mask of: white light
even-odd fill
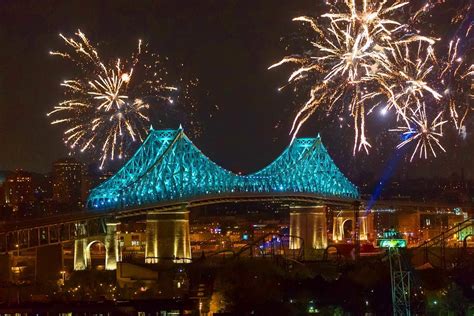
[[[388,111],[386,107],[385,107],[381,109],[380,112],[381,115],[384,116],[388,113]]]
[[[464,125],[462,126],[461,126],[459,130],[459,134],[460,134],[463,140],[466,140],[467,135],[466,126]]]
[[[127,73],[123,73],[121,76],[122,81],[127,82],[129,82],[130,78],[129,74]]]

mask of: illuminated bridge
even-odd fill
[[[276,160],[258,172],[243,176],[231,172],[217,165],[202,153],[189,139],[181,127],[176,130],[151,130],[147,138],[131,159],[111,178],[92,190],[87,203],[88,208],[97,213],[115,214],[115,218],[122,221],[134,216],[146,215],[146,236],[145,263],[155,263],[168,258],[176,262],[189,262],[191,258],[189,227],[189,209],[193,206],[227,201],[258,200],[285,200],[295,202],[308,200],[320,206],[313,208],[299,209],[290,215],[290,231],[297,233],[299,239],[289,243],[294,248],[304,247],[299,241],[303,238],[307,238],[306,247],[309,251],[326,246],[327,241],[325,233],[326,229],[325,205],[337,203],[350,206],[359,196],[358,190],[339,170],[329,155],[320,138],[299,138],[294,140]],[[76,261],[76,268],[86,268],[87,244],[80,244],[76,251],[85,254]],[[113,260],[105,265],[111,269],[116,265]],[[109,224],[110,233],[114,234],[115,226]],[[111,249],[117,247],[111,247],[110,241],[105,247]]]
[[[327,245],[326,206],[337,205],[353,211],[359,196],[358,190],[341,172],[330,157],[319,136],[315,138],[296,138],[279,157],[260,171],[247,175],[238,175],[217,165],[202,153],[179,128],[175,130],[151,130],[143,144],[123,167],[113,176],[92,190],[87,202],[87,211],[71,217],[51,218],[42,224],[37,221],[32,226],[25,223],[20,227],[11,227],[4,232],[0,232],[0,253],[38,248],[47,257],[53,256],[47,251],[60,251],[62,243],[74,241],[74,268],[80,271],[91,266],[90,246],[97,242],[102,242],[106,250],[106,269],[115,270],[121,258],[118,236],[122,223],[132,220],[146,222],[144,258],[146,263],[155,263],[165,260],[176,262],[190,262],[192,256],[189,229],[189,212],[192,207],[215,203],[249,201],[270,201],[291,202],[290,223],[290,233],[298,238],[289,241],[291,249],[303,249],[308,254]],[[342,223],[336,222],[335,234],[339,237]],[[362,228],[367,227],[362,216],[359,221]]]
[[[87,211],[73,214],[63,214],[51,217],[0,225],[0,271],[9,271],[14,253],[18,256],[24,251],[36,250],[37,262],[45,262],[36,269],[37,275],[55,279],[64,269],[62,265],[62,244],[74,242],[74,270],[83,270],[91,267],[91,246],[98,242],[104,244],[106,270],[122,269],[116,262],[122,262],[121,232],[129,221],[145,224],[143,253],[145,263],[152,264],[162,262],[186,263],[192,261],[189,221],[189,213],[193,207],[215,203],[250,201],[270,201],[289,202],[289,217],[290,238],[287,246],[289,251],[302,251],[305,260],[313,260],[320,249],[326,249],[331,242],[341,243],[349,237],[356,246],[358,240],[367,240],[374,232],[372,215],[359,205],[360,200],[358,189],[339,171],[319,138],[296,138],[276,160],[258,172],[244,176],[233,173],[215,164],[199,151],[180,128],[175,130],[151,130],[143,144],[124,166],[112,177],[92,190],[87,203]],[[457,226],[464,236],[472,235],[472,220]],[[376,201],[380,208],[395,208],[402,205],[388,201]],[[424,205],[408,204],[408,209],[426,209]],[[437,212],[441,205],[432,205]],[[333,230],[329,241],[327,233]],[[354,233],[346,237],[347,231]],[[326,226],[332,222],[332,227]]]
[[[243,176],[231,172],[215,164],[194,145],[184,133],[183,128],[175,130],[151,130],[148,137],[130,160],[110,179],[92,190],[86,206],[92,210],[103,210],[141,208],[167,202],[191,200],[208,196],[218,196],[262,194],[279,194],[283,193],[299,195],[308,194],[325,198],[329,197],[344,200],[353,200],[359,197],[358,189],[341,173],[330,157],[319,136],[315,138],[296,138],[279,157],[266,167],[255,173]]]

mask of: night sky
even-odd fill
[[[199,138],[189,135],[198,147],[215,162],[232,171],[250,172],[258,170],[273,160],[290,142],[288,134],[295,111],[302,100],[297,98],[291,88],[279,93],[276,89],[286,81],[291,69],[287,66],[267,71],[267,67],[289,53],[285,49],[289,42],[294,42],[301,30],[300,24],[290,21],[295,15],[319,15],[320,1],[254,0],[144,1],[24,0],[2,1],[0,8],[0,171],[18,168],[41,172],[49,171],[52,162],[68,153],[61,139],[62,127],[49,125],[46,114],[63,96],[58,82],[66,78],[71,71],[66,63],[48,54],[51,49],[63,49],[63,43],[58,37],[59,32],[70,36],[79,28],[95,43],[100,43],[107,54],[128,55],[135,47],[138,37],[148,42],[153,50],[169,58],[176,65],[183,63],[184,67],[170,67],[169,72],[180,71],[185,78],[199,78],[199,85],[193,93],[197,111],[196,117],[204,128]],[[371,119],[371,140],[375,148],[368,157],[362,153],[352,158],[353,130],[347,127],[341,128],[323,116],[316,116],[302,129],[301,136],[315,136],[320,131],[324,143],[340,168],[351,178],[356,178],[368,172],[376,176],[383,173],[394,154],[394,147],[398,139],[380,132],[390,119],[376,114]],[[403,159],[399,161],[397,174],[407,174],[411,176],[445,176],[463,169],[467,177],[474,177],[474,140],[471,121],[466,140],[451,134],[444,140],[448,151],[437,159],[410,163]],[[161,123],[153,122],[155,128],[176,128],[176,121]],[[437,20],[441,35],[450,32],[449,27],[442,27],[443,21]],[[187,115],[183,116],[185,131]]]

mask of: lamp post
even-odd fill
[[[65,270],[61,270],[60,272],[62,280],[62,286],[66,285],[65,284],[65,278],[66,272]]]

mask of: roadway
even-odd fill
[[[137,217],[144,217],[150,210],[154,210],[163,212],[196,207],[223,203],[246,202],[266,202],[297,203],[325,205],[336,207],[353,209],[358,203],[363,211],[366,207],[367,201],[322,196],[311,194],[288,192],[283,192],[279,193],[240,193],[209,195],[189,199],[189,198],[144,205],[137,207],[103,210],[89,210],[85,209],[80,212],[68,213],[40,218],[5,222],[0,224],[0,234],[4,234],[9,232],[61,224],[82,222],[99,218],[123,219]],[[384,200],[379,200],[373,204],[372,209],[384,209],[431,211],[437,211],[458,208],[472,212],[474,204],[470,203],[461,204],[457,203],[420,202],[414,201]]]
[[[80,222],[103,217],[107,217],[121,219],[145,216],[150,210],[154,210],[163,212],[214,204],[238,202],[273,202],[278,201],[284,203],[299,203],[320,204],[344,207],[353,207],[356,200],[348,199],[325,197],[312,194],[282,192],[269,194],[265,193],[236,193],[228,194],[208,195],[191,199],[179,199],[158,203],[142,205],[138,207],[134,207],[104,210],[91,210],[85,209],[80,212],[68,213],[41,218],[6,222],[0,225],[0,234],[15,231],[61,224]]]

